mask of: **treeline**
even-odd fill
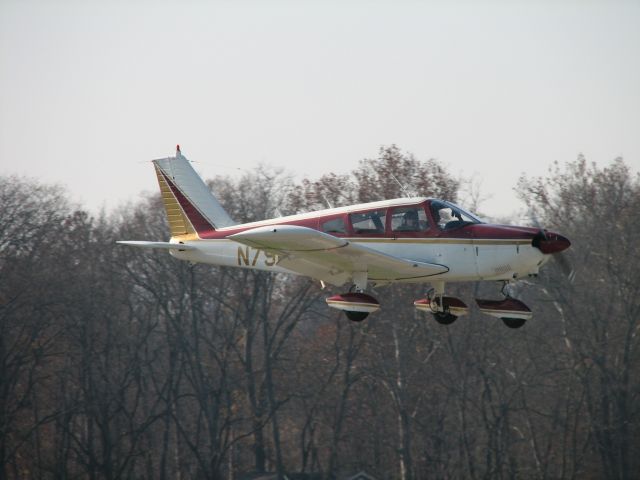
[[[362,470],[380,479],[464,478],[617,479],[637,478],[640,467],[640,182],[621,159],[601,169],[579,158],[538,178],[523,178],[517,188],[541,223],[568,236],[574,245],[568,253],[576,275],[572,282],[551,262],[537,279],[520,283],[516,293],[536,312],[533,320],[517,331],[475,311],[446,328],[413,308],[412,301],[424,296],[425,286],[384,287],[375,292],[384,308],[362,323],[352,323],[323,303],[331,293],[308,279],[179,262],[164,252],[147,252],[115,245],[116,239],[166,239],[168,231],[159,197],[149,198],[97,218],[72,206],[63,190],[23,178],[0,177],[0,478],[54,478],[239,479],[249,472],[308,473],[310,478],[343,478]],[[350,175],[330,175],[298,184],[281,172],[262,167],[237,180],[218,178],[211,183],[234,219],[248,221],[317,208],[403,196],[399,183],[418,194],[457,200],[461,184],[436,161],[420,161],[394,147],[382,148],[378,158],[363,161]],[[447,290],[473,305],[473,297],[498,297],[500,284],[449,285]]]

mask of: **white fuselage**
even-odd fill
[[[549,256],[541,253],[539,249],[532,246],[530,240],[498,239],[431,239],[349,238],[348,241],[365,245],[369,248],[392,256],[414,261],[446,265],[450,270],[431,278],[407,279],[399,280],[404,283],[417,283],[437,281],[511,280],[538,273],[539,267],[547,261]],[[278,265],[279,259],[278,255],[256,248],[244,245],[228,239],[186,241],[184,244],[197,247],[193,250],[169,250],[174,257],[191,262],[292,274],[297,274]]]

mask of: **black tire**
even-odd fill
[[[348,319],[355,322],[360,322],[364,320],[368,317],[369,313],[367,312],[349,311],[345,311],[345,313]]]
[[[445,325],[449,325],[453,323],[458,317],[450,313],[440,312],[438,312],[433,314],[436,321],[440,324]]]
[[[515,329],[518,328],[522,327],[526,322],[526,320],[521,318],[517,318],[503,317],[502,320],[505,325],[509,328]]]

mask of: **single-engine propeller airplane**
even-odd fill
[[[397,283],[425,283],[430,285],[426,298],[415,300],[414,305],[418,310],[431,313],[440,324],[452,324],[458,317],[468,313],[468,306],[460,299],[445,295],[445,283],[483,280],[509,282],[535,275],[549,259],[570,246],[570,241],[560,234],[536,228],[488,224],[453,203],[433,198],[402,198],[330,209],[242,224],[234,222],[182,154],[178,145],[175,157],[153,160],[171,233],[170,242],[134,241],[119,241],[120,244],[146,248],[167,249],[173,257],[191,262],[303,275],[336,286],[351,284],[350,292],[326,298],[328,306],[345,312],[350,320],[361,321],[380,308],[379,301],[365,292],[368,287]],[[509,296],[503,287],[504,298],[500,300],[475,299],[482,313],[501,318],[509,328],[520,328],[533,314],[522,301]]]

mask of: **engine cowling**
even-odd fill
[[[562,252],[570,247],[571,243],[567,238],[557,233],[544,230],[540,230],[532,239],[532,246],[538,248],[543,254],[550,254]]]

